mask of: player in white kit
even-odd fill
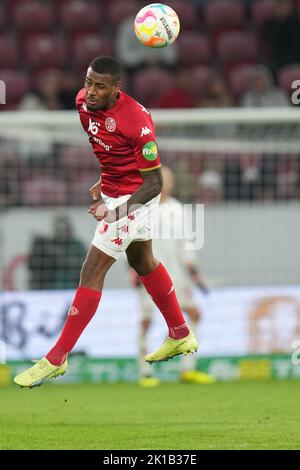
[[[181,309],[188,315],[188,323],[193,331],[197,331],[198,325],[201,318],[201,313],[193,296],[193,289],[195,285],[200,288],[203,293],[209,293],[197,268],[195,256],[195,252],[186,248],[184,239],[174,237],[174,224],[181,227],[183,223],[183,204],[171,196],[174,184],[173,174],[168,167],[162,166],[163,186],[161,196],[161,202],[159,208],[159,218],[157,222],[164,234],[170,234],[170,238],[154,237],[153,242],[153,250],[155,254],[167,267],[171,274]],[[138,362],[140,379],[139,383],[144,386],[153,386],[158,385],[159,381],[153,374],[153,368],[143,360],[147,350],[147,334],[151,326],[152,318],[155,306],[147,292],[133,270],[132,275],[132,282],[136,289],[138,294],[141,316],[139,344],[139,358]],[[215,382],[214,378],[208,374],[197,370],[197,355],[189,355],[182,358],[180,366],[181,371],[180,376],[181,381],[203,384]]]

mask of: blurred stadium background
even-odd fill
[[[82,85],[86,67],[95,56],[111,54],[121,59],[125,67],[124,90],[153,111],[162,161],[175,171],[175,195],[182,203],[205,203],[205,245],[197,254],[199,266],[211,290],[208,296],[195,293],[204,316],[198,332],[200,340],[199,365],[220,379],[300,377],[299,365],[292,364],[293,342],[300,338],[299,236],[300,228],[300,124],[297,89],[300,82],[300,1],[284,0],[219,0],[169,1],[181,20],[181,32],[174,46],[161,50],[150,50],[140,45],[133,35],[132,22],[138,10],[148,3],[139,1],[25,0],[3,0],[0,5],[0,79],[6,83],[7,101],[0,105],[0,281],[0,336],[6,347],[7,361],[14,372],[23,368],[24,362],[43,355],[53,343],[61,327],[79,277],[79,269],[96,226],[87,213],[89,202],[88,188],[98,179],[98,167],[74,110],[74,97]],[[126,262],[120,261],[109,273],[99,312],[78,343],[65,381],[102,381],[137,380],[136,362],[139,314],[136,296],[130,286]],[[174,360],[158,369],[157,373],[165,380],[177,380],[179,363]],[[161,318],[157,315],[148,346],[157,346],[165,333]],[[11,371],[3,368],[3,383]]]

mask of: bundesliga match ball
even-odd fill
[[[179,19],[175,11],[170,7],[166,5],[158,3],[154,3],[142,8],[137,15],[135,19],[134,28],[136,36],[143,45],[154,48],[159,48],[167,46],[173,43],[176,39],[179,33],[180,27]]]

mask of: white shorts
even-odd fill
[[[152,215],[154,211],[159,209],[160,194],[137,209],[129,215],[113,223],[108,223],[103,220],[98,223],[95,232],[92,244],[103,252],[117,260],[133,241],[144,241],[152,239],[153,228],[152,225]],[[132,195],[125,195],[118,198],[109,197],[102,193],[101,195],[104,202],[108,209],[112,210],[129,199]]]
[[[196,308],[196,303],[193,297],[192,289],[188,282],[186,285],[177,285],[174,283],[175,290],[178,301],[180,308],[184,311],[188,308]],[[137,288],[141,317],[143,319],[151,319],[153,314],[155,305],[153,301],[148,293],[142,285]]]

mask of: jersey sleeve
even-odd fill
[[[143,172],[155,169],[161,166],[157,143],[155,133],[155,127],[150,114],[145,108],[141,106],[141,109],[136,111],[134,114],[133,119],[129,119],[128,125],[129,127],[129,140],[132,147],[137,164],[139,170]]]

